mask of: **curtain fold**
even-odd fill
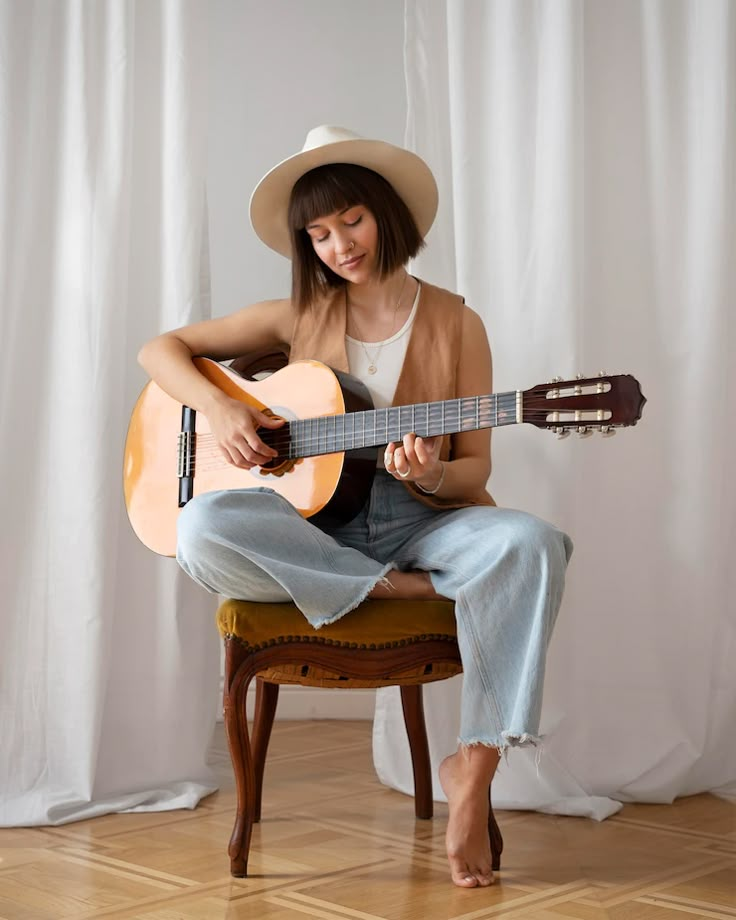
[[[494,354],[495,390],[526,388],[557,375],[628,372],[638,377],[648,400],[640,426],[609,439],[563,440],[531,428],[508,429],[495,434],[492,492],[499,503],[537,513],[570,533],[576,545],[562,609],[550,649],[542,730],[547,736],[537,772],[533,752],[512,752],[493,786],[498,807],[530,808],[602,818],[627,801],[663,802],[705,790],[736,794],[736,688],[729,664],[736,650],[736,578],[730,562],[736,505],[734,434],[729,422],[736,408],[736,386],[728,372],[734,340],[731,300],[736,287],[735,144],[736,16],[727,0],[507,2],[406,0],[407,141],[437,171],[442,205],[428,253],[415,268],[430,280],[459,290],[485,320]],[[390,693],[381,692],[374,732],[375,762],[383,782],[411,791],[398,708]],[[436,762],[456,747],[458,691],[438,685],[429,689],[430,742]]]
[[[55,824],[119,810],[191,807],[215,787],[204,757],[216,717],[218,646],[211,599],[192,591],[172,561],[157,558],[136,542],[122,502],[122,452],[129,414],[145,379],[135,362],[136,349],[152,334],[209,314],[206,232],[205,172],[206,10],[202,4],[127,2],[50,4],[31,0],[0,5],[0,282],[0,418],[7,445],[0,458],[3,530],[0,558],[0,825]]]

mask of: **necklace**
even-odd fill
[[[372,357],[366,345],[362,332],[359,327],[354,314],[351,313],[352,321],[359,337],[359,342],[365,354],[368,361],[368,366],[367,371],[369,375],[376,375],[378,360],[386,342],[395,332],[396,319],[404,289],[409,276],[407,272],[406,274],[394,309],[391,328],[388,337],[380,342],[378,348]],[[349,310],[349,303],[346,287],[346,304]]]

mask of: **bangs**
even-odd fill
[[[364,174],[368,173],[376,179],[383,179],[370,170],[351,164],[330,164],[311,170],[302,176],[295,184],[291,194],[289,210],[289,225],[297,230],[302,230],[317,219],[360,204],[366,204],[371,195],[368,186],[373,185]]]

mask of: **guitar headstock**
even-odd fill
[[[646,400],[641,391],[639,382],[632,375],[610,375],[602,372],[595,377],[586,377],[579,375],[573,380],[554,379],[546,384],[536,386],[522,393],[522,421],[555,431],[560,437],[565,437],[574,429],[583,438],[598,429],[604,436],[614,434],[616,428],[635,425],[641,417],[642,409]]]

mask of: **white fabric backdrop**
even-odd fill
[[[565,600],[550,651],[542,728],[548,737],[537,775],[533,752],[511,752],[493,787],[498,806],[603,817],[620,807],[614,800],[660,802],[709,789],[736,796],[736,570],[731,561],[735,540],[736,482],[733,294],[736,289],[736,8],[726,0],[585,0],[539,3],[528,0],[406,0],[407,144],[427,158],[439,177],[442,210],[417,273],[462,292],[486,322],[494,353],[496,390],[520,388],[578,372],[630,372],[639,378],[648,401],[641,424],[612,438],[560,441],[533,428],[506,429],[495,436],[492,491],[500,504],[527,509],[559,524],[576,541]],[[391,691],[380,692],[374,738],[375,764],[384,782],[409,792],[411,778],[399,707]],[[435,764],[456,746],[458,685],[427,688],[428,721]]]
[[[203,757],[215,722],[219,645],[214,624],[212,599],[194,590],[172,561],[159,559],[135,541],[122,505],[121,460],[128,415],[145,378],[134,362],[138,345],[157,332],[209,314],[204,180],[205,160],[206,19],[204,5],[169,2],[61,3],[11,1],[0,4],[0,376],[2,548],[0,555],[0,824],[54,824],[115,810],[190,807],[215,787]]]

